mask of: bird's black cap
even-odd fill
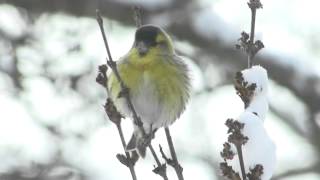
[[[160,28],[152,25],[145,25],[136,30],[135,39],[136,42],[143,41],[146,45],[151,46],[155,45],[156,43],[156,38],[158,34],[159,33],[161,32]]]

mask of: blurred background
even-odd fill
[[[191,71],[193,88],[190,102],[184,114],[171,128],[179,160],[183,167],[186,180],[197,179],[207,180],[222,179],[218,167],[221,160],[219,153],[226,138],[226,129],[223,124],[227,118],[236,118],[243,110],[243,105],[240,99],[235,93],[232,82],[236,72],[246,68],[247,64],[245,55],[234,48],[242,31],[250,32],[250,10],[244,0],[80,0],[0,0],[0,176],[0,180],[100,180],[131,179],[129,170],[116,159],[115,154],[123,152],[117,130],[108,120],[102,108],[106,97],[106,91],[95,82],[98,65],[105,63],[106,54],[99,29],[95,19],[95,10],[99,8],[105,20],[105,26],[114,59],[118,59],[131,48],[135,30],[132,6],[139,5],[143,8],[143,24],[153,23],[161,26],[172,36],[177,52],[184,57]],[[269,0],[262,1],[263,9],[257,11],[256,38],[262,40],[265,46],[255,59],[255,64],[260,64],[268,70],[270,90],[270,110],[264,125],[277,146],[277,166],[273,180],[320,180],[320,40],[319,36],[320,28],[318,8],[320,5],[318,0]],[[149,153],[146,160],[139,161],[136,167],[138,179],[162,179],[152,172],[154,162]],[[155,148],[161,143],[168,154],[168,149],[163,130],[159,130],[153,143]],[[133,128],[130,119],[122,121],[127,141]],[[168,171],[170,179],[177,179],[173,170],[169,166]]]

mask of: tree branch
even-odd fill
[[[117,154],[117,159],[123,164],[129,168],[131,175],[133,180],[137,180],[136,174],[134,169],[134,165],[137,159],[133,158],[135,157],[130,157],[130,154],[125,150],[126,146],[126,144],[121,125],[121,120],[123,117],[118,111],[110,98],[107,98],[106,102],[104,106],[104,109],[110,120],[112,122],[116,125],[121,141],[125,154],[125,156],[121,154]],[[107,73],[107,69],[108,69],[106,65],[102,65],[100,66],[99,67],[99,71],[98,75],[96,79],[96,82],[103,86],[106,90],[108,88],[106,84],[108,80]]]
[[[179,162],[178,161],[175,150],[171,136],[170,132],[169,127],[165,127],[165,132],[167,140],[171,155],[172,159],[169,159],[165,158],[167,163],[174,168],[179,180],[184,180],[183,173],[183,169]],[[161,148],[160,149],[161,151]]]
[[[108,65],[112,70],[120,84],[121,91],[120,93],[126,100],[128,106],[130,110],[133,114],[134,124],[137,125],[143,136],[146,136],[146,133],[143,127],[143,123],[140,118],[137,114],[133,104],[131,100],[130,95],[129,88],[127,87],[126,86],[121,78],[117,68],[117,65],[115,61],[113,61],[104,29],[103,24],[103,20],[98,10],[96,10],[97,19],[101,32],[104,42],[108,55],[107,63]],[[162,165],[161,164],[151,144],[151,142],[148,146],[158,166],[153,172],[154,172],[159,175],[165,180],[167,180],[168,179],[166,175],[166,168]]]

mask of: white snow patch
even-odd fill
[[[267,71],[261,66],[257,65],[247,69],[241,71],[243,75],[244,80],[250,84],[251,84],[255,83],[256,85],[255,95],[266,95],[268,91],[268,78]]]
[[[261,120],[265,120],[267,112],[268,112],[269,107],[268,103],[268,99],[267,96],[261,95],[260,96],[254,97],[251,101],[249,105],[246,110],[255,113],[257,113],[257,116],[261,118]]]
[[[244,163],[246,172],[249,172],[249,168],[254,168],[257,164],[261,164],[263,167],[263,172],[261,179],[264,180],[269,180],[274,172],[276,163],[276,148],[273,142],[267,133],[264,127],[263,122],[260,118],[251,112],[245,110],[240,116],[237,120],[245,124],[244,128],[242,133],[249,138],[248,142],[242,147]],[[237,154],[230,163],[236,172],[241,172],[241,171]]]
[[[11,6],[7,5],[1,5],[0,8],[0,26],[4,33],[12,37],[13,38],[17,38],[21,36],[25,33],[27,29],[27,25],[21,13],[15,8]]]
[[[28,166],[32,163],[45,163],[49,162],[56,151],[55,141],[44,129],[33,121],[30,116],[26,109],[14,98],[2,94],[0,97],[0,106],[1,112],[0,125],[0,155],[1,161],[0,168],[0,172],[5,172],[10,170],[11,168]]]

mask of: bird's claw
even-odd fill
[[[152,133],[148,134],[147,134],[143,137],[142,141],[142,145],[145,147],[149,146],[151,143],[151,141],[153,138],[154,137]]]

